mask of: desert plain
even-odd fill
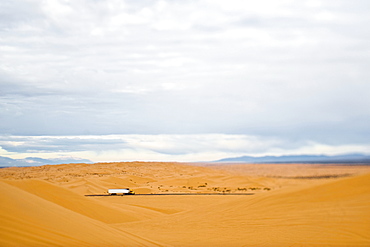
[[[0,169],[0,246],[370,246],[370,166],[362,165],[308,164],[196,164],[149,162],[124,162],[112,163],[49,165],[34,167],[13,167]],[[125,195],[107,196],[108,188],[129,188],[135,190],[136,195]]]

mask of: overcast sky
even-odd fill
[[[0,0],[0,156],[15,158],[37,157],[46,158],[75,157],[96,161],[149,160],[202,161],[244,155],[323,154],[370,153],[370,0],[262,0],[258,1],[232,0],[169,0],[165,1],[101,0]]]

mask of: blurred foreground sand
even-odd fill
[[[221,165],[139,162],[123,163],[75,164],[34,167],[0,169],[0,246],[370,246],[370,166],[276,164],[270,165]],[[108,188],[127,188],[131,188],[139,195],[119,196],[84,196],[87,195],[105,195]],[[156,195],[146,196],[138,194],[191,193],[195,195]],[[206,193],[227,194],[225,195],[201,195]],[[244,195],[227,195],[231,193],[247,193]]]

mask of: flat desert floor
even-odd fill
[[[0,169],[0,246],[370,246],[370,166],[331,165],[269,164],[224,165],[141,162],[76,164]],[[108,188],[128,188],[135,190],[136,195],[114,196],[106,196]]]

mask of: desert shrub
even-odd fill
[[[249,190],[260,190],[262,188],[256,187],[250,187]]]

